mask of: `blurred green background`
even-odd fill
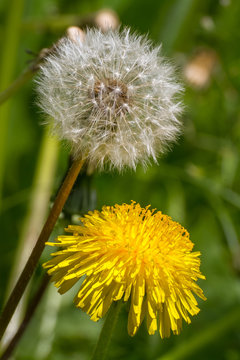
[[[49,46],[65,33],[66,26],[80,24],[91,14],[104,8],[111,8],[117,13],[122,24],[130,26],[139,33],[147,33],[155,44],[162,43],[163,51],[179,69],[179,75],[185,86],[184,102],[186,111],[182,117],[184,131],[179,141],[167,155],[159,160],[159,164],[151,166],[145,171],[140,167],[134,172],[96,174],[92,177],[82,176],[75,191],[75,199],[68,203],[67,210],[55,228],[55,235],[63,233],[63,228],[70,220],[71,210],[77,206],[83,212],[95,206],[100,209],[102,205],[129,202],[133,199],[143,206],[150,204],[168,214],[189,230],[196,249],[202,252],[202,270],[207,279],[200,284],[209,300],[200,302],[201,313],[193,319],[191,326],[184,325],[181,335],[162,340],[157,333],[153,336],[148,336],[144,323],[134,338],[127,336],[127,312],[123,309],[110,349],[109,359],[151,360],[203,359],[240,360],[240,251],[239,244],[240,224],[239,220],[240,198],[239,166],[240,132],[240,1],[236,0],[83,0],[43,0],[39,1],[21,0],[5,1],[0,2],[0,44],[1,48],[0,71],[1,90],[5,89],[28,65],[40,50]],[[48,209],[48,196],[56,192],[67,167],[68,151],[66,147],[57,145],[56,139],[49,140],[46,132],[41,124],[43,117],[37,106],[34,81],[29,80],[14,96],[0,107],[0,170],[1,256],[0,267],[1,275],[0,290],[2,306],[12,280],[19,272],[20,263],[31,247]],[[15,355],[16,359],[46,359],[51,360],[74,359],[88,359],[95,343],[102,323],[91,322],[87,316],[71,304],[77,288],[63,296],[58,295],[52,284],[47,291],[35,316],[20,343]],[[29,301],[40,281],[43,271],[39,265],[25,303]],[[41,261],[49,257],[50,250],[46,249]]]

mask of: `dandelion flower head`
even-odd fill
[[[132,34],[127,27],[121,31],[111,30],[104,33],[96,29],[87,29],[83,42],[81,36],[73,41],[67,37],[62,39],[56,47],[55,51],[45,59],[38,82],[39,103],[44,112],[53,118],[52,127],[61,139],[67,140],[70,144],[75,158],[84,157],[95,167],[102,169],[107,163],[110,168],[116,168],[120,170],[126,166],[134,169],[139,162],[145,165],[152,158],[155,162],[158,156],[176,139],[179,133],[180,123],[177,118],[183,108],[178,99],[181,87],[176,81],[173,68],[164,59],[160,53],[160,47],[154,48],[150,42],[145,37]]]
[[[52,254],[53,258],[43,265],[47,269],[60,293],[66,293],[81,277],[86,276],[74,300],[75,304],[89,314],[92,320],[97,321],[105,315],[113,301],[130,301],[130,308],[128,318],[128,333],[133,337],[145,316],[149,334],[154,334],[158,328],[162,338],[170,336],[171,331],[175,334],[179,334],[182,327],[182,318],[188,323],[192,322],[189,315],[196,315],[199,311],[194,294],[205,300],[203,292],[196,282],[198,278],[205,279],[199,270],[200,263],[199,252],[192,252],[193,244],[190,240],[188,232],[179,224],[159,211],[150,210],[149,206],[144,208],[133,202],[129,205],[106,206],[100,211],[90,212],[81,219],[83,226],[70,225],[66,230],[71,235],[59,236],[56,243],[48,243],[48,245],[56,245],[62,249]]]

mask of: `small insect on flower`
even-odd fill
[[[138,163],[147,164],[151,158],[156,161],[158,156],[176,139],[180,131],[180,123],[176,117],[182,112],[182,107],[178,99],[182,89],[175,79],[173,68],[164,59],[160,53],[160,47],[154,48],[151,43],[144,37],[131,34],[129,29],[125,28],[121,31],[111,29],[105,33],[95,29],[87,29],[83,42],[81,38],[73,40],[64,37],[56,47],[55,51],[46,58],[42,66],[38,83],[39,103],[42,110],[53,118],[53,130],[62,139],[67,140],[70,144],[75,158],[81,157],[87,159],[92,166],[103,169],[107,163],[110,168],[116,168],[120,170],[126,166],[135,169]]]
[[[189,315],[196,315],[199,311],[193,292],[205,301],[205,297],[201,289],[196,283],[198,278],[205,279],[200,270],[200,252],[191,252],[194,244],[190,241],[188,232],[179,224],[159,211],[150,210],[148,206],[144,208],[132,201],[131,205],[127,204],[103,207],[102,211],[90,212],[82,218],[82,226],[71,225],[65,230],[72,235],[59,236],[56,243],[48,243],[48,245],[57,246],[62,249],[52,254],[53,258],[44,265],[60,293],[64,293],[72,287],[82,276],[86,276],[74,301],[77,307],[81,308],[90,315],[92,320],[97,321],[105,315],[113,301],[130,301],[130,311],[128,317],[128,331],[131,336],[135,335],[145,315],[147,319],[147,326],[149,334],[154,334],[158,327],[162,338],[170,336],[171,329],[174,334],[179,334],[182,327],[182,318],[189,324],[191,321]]]

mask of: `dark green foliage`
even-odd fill
[[[111,345],[109,359],[150,360],[157,359],[183,344],[189,344],[194,337],[201,337],[211,326],[227,317],[240,305],[240,252],[239,248],[240,228],[239,216],[240,206],[240,168],[239,163],[240,139],[240,32],[239,28],[240,2],[236,0],[207,1],[203,2],[184,0],[159,1],[119,0],[86,0],[78,1],[48,0],[34,1],[26,0],[14,72],[16,78],[31,58],[24,49],[36,52],[57,40],[63,34],[64,29],[45,29],[44,23],[51,16],[56,17],[65,14],[86,14],[110,6],[117,11],[122,22],[143,33],[147,32],[155,43],[163,41],[164,54],[171,56],[178,67],[180,77],[187,62],[201,49],[215,50],[217,60],[207,86],[199,90],[186,83],[184,101],[186,108],[183,116],[184,132],[178,143],[157,165],[151,166],[145,171],[141,168],[134,172],[95,174],[91,182],[92,195],[87,194],[85,198],[97,195],[97,207],[134,200],[144,206],[149,204],[173,217],[189,230],[196,249],[202,252],[202,270],[207,279],[200,284],[209,300],[200,303],[201,313],[193,319],[191,326],[184,325],[182,334],[162,341],[158,335],[148,336],[144,323],[134,339],[127,335],[127,311],[123,308]],[[22,225],[28,206],[37,157],[42,137],[43,129],[40,124],[43,119],[36,105],[34,83],[29,82],[11,101],[7,135],[6,166],[4,174],[3,199],[1,207],[1,253],[0,270],[1,274],[0,291],[2,304]],[[17,360],[35,359],[63,360],[88,359],[100,330],[100,324],[92,323],[87,316],[75,308],[72,302],[78,286],[59,300],[53,285],[38,310],[36,316],[24,336],[17,351]],[[240,360],[240,333],[239,318],[217,336],[212,335],[210,342],[204,341],[181,359]],[[68,150],[64,148],[61,152],[54,186],[56,191],[66,168],[66,161]],[[44,335],[44,315],[56,321],[50,336]],[[13,11],[8,0],[0,6],[0,19],[3,20],[9,11]],[[33,28],[36,21],[43,24],[42,30]],[[1,21],[0,34],[5,34],[5,23]],[[42,356],[38,346],[50,346],[49,350],[43,348]],[[182,358],[170,354],[165,360]],[[61,221],[57,230],[63,232]],[[84,179],[84,189],[90,190]],[[41,271],[37,271],[36,280],[40,277]],[[60,304],[54,308],[55,302]],[[3,36],[0,45],[3,46]]]

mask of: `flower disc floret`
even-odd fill
[[[128,331],[133,337],[145,316],[147,320],[147,326],[149,334],[154,334],[158,327],[162,338],[170,336],[171,331],[175,334],[179,334],[182,327],[182,318],[188,323],[192,322],[189,315],[196,315],[199,311],[194,294],[205,300],[203,292],[196,282],[198,278],[205,279],[199,270],[200,263],[199,252],[192,252],[193,244],[189,238],[189,233],[179,224],[166,215],[149,209],[149,206],[144,208],[133,202],[129,206],[127,204],[103,207],[102,211],[90,212],[82,218],[82,226],[71,225],[65,230],[72,235],[59,236],[56,243],[47,243],[62,248],[53,255],[53,259],[44,264],[61,294],[70,289],[81,277],[86,276],[74,301],[77,307],[81,308],[90,316],[92,320],[97,321],[105,315],[113,301],[130,301],[130,309],[128,319]]]
[[[107,164],[111,167],[121,170],[125,166],[135,168],[138,163],[146,164],[151,158],[155,160],[175,140],[179,133],[180,124],[177,118],[182,108],[177,98],[181,90],[181,86],[176,82],[172,67],[163,58],[160,53],[160,48],[154,48],[146,38],[129,33],[129,29],[124,29],[120,32],[111,30],[105,33],[95,29],[88,29],[84,40],[76,38],[74,42],[68,38],[63,38],[56,47],[55,51],[45,59],[38,82],[39,103],[41,108],[53,118],[52,127],[61,139],[69,140],[75,158],[84,157],[94,166],[102,168]]]

